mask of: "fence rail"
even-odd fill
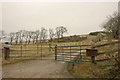
[[[94,63],[102,61],[111,60],[116,59],[114,58],[109,58],[97,60],[95,60],[95,56],[96,58],[97,56],[111,53],[119,52],[120,50],[118,46],[118,49],[111,50],[103,52],[96,52],[96,55],[92,56],[90,56],[94,58],[93,61]],[[108,46],[109,45],[116,44],[120,43],[120,41],[115,41],[117,42],[113,42],[100,45],[92,46],[92,49],[96,49],[100,47]]]
[[[97,56],[99,55],[112,53],[114,52],[118,52],[119,49],[117,49],[113,50],[104,52],[98,53]]]
[[[93,48],[96,48],[105,46],[115,44],[120,43],[120,41],[115,41],[117,42],[105,43],[107,44],[97,45],[93,46]]]

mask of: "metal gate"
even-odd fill
[[[45,57],[51,56],[49,55],[54,55],[54,45],[53,45],[46,43],[41,43],[37,44],[12,44],[11,48],[10,49],[10,56],[9,54],[10,59],[15,59],[13,60],[18,59],[22,60],[29,59],[48,59]],[[4,54],[3,52],[3,56],[4,58]]]
[[[91,48],[92,45],[78,45],[64,46],[57,46],[56,44],[55,49],[55,60],[68,62],[73,63],[80,63],[85,62],[83,63],[87,62],[91,62],[91,57],[87,56],[86,55],[86,49]]]

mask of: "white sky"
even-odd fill
[[[118,2],[17,2],[19,3],[13,2],[9,2],[5,3],[2,3],[2,28],[7,32],[15,32],[22,29],[29,30],[33,30],[40,29],[40,27],[50,28],[54,28],[59,26],[63,26],[67,28],[69,34],[67,35],[78,34],[84,34],[88,33],[92,31],[96,31],[101,30],[100,25],[102,25],[105,20],[107,16],[113,14],[113,12],[118,10]]]

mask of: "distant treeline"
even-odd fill
[[[62,38],[64,35],[64,33],[67,33],[67,28],[63,26],[59,26],[61,27],[56,27],[55,30],[51,28],[47,29],[43,27],[42,26],[39,30],[33,31],[21,30],[16,32],[12,32],[8,34],[3,30],[0,31],[0,40],[4,40],[7,39],[12,45],[13,42],[17,44],[19,44],[23,42],[26,42],[24,43],[29,44],[32,40],[33,43],[37,43],[45,40],[46,39],[51,39],[48,41],[52,42],[52,39],[55,38]]]

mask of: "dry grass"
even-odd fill
[[[96,64],[89,64],[83,63],[85,64],[79,64],[75,63],[69,64],[69,65],[68,69],[71,74],[76,77],[81,78],[109,78],[112,76],[108,74],[110,74],[109,71],[113,66],[112,65],[114,64],[114,60],[110,60],[110,61],[99,62]],[[118,48],[118,44],[114,44],[116,45],[105,46],[105,47],[98,48],[99,52],[103,52],[116,49]],[[97,57],[96,59],[104,59],[116,54],[117,53],[110,53],[112,54],[108,54],[102,55]],[[105,43],[109,43],[105,40],[97,43],[95,44],[97,45],[104,44]]]

